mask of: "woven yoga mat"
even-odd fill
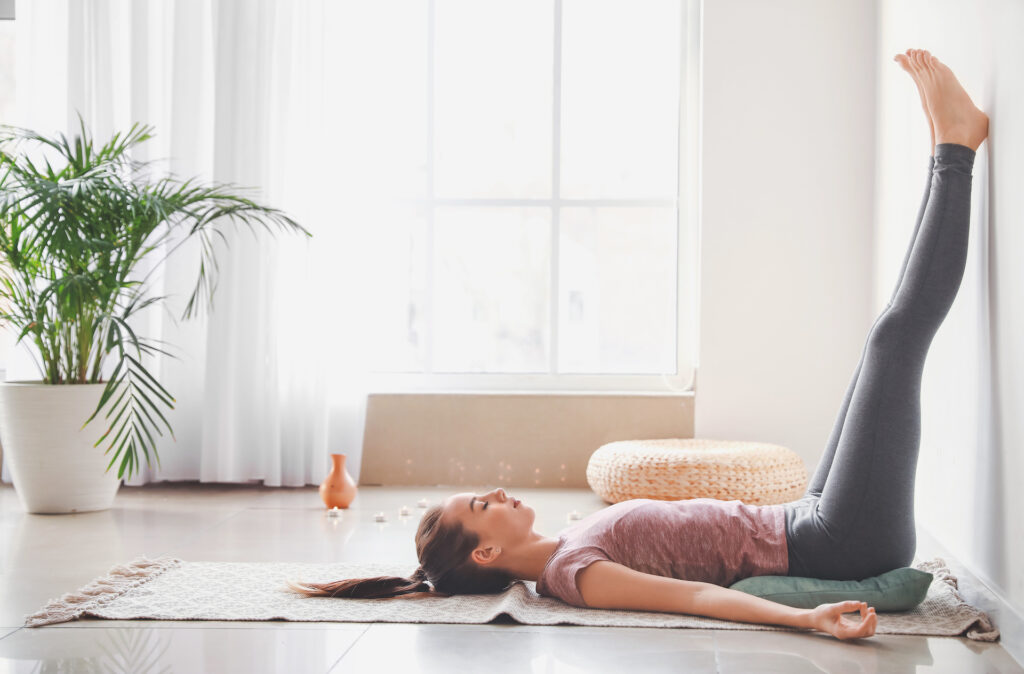
[[[86,616],[109,619],[197,620],[440,623],[487,623],[503,613],[523,624],[552,625],[563,623],[576,625],[794,631],[806,631],[802,628],[729,621],[705,617],[670,613],[579,608],[536,593],[534,581],[518,581],[503,594],[379,599],[306,598],[287,589],[286,580],[317,582],[382,575],[406,576],[413,571],[409,564],[189,562],[167,557],[156,559],[140,558],[129,564],[116,567],[77,592],[67,594],[27,618],[25,626],[33,627],[73,620]],[[935,575],[924,601],[909,612],[879,612],[876,634],[901,634],[959,636],[981,641],[998,641],[999,633],[985,613],[966,603],[957,590],[957,581],[940,557],[914,566]]]

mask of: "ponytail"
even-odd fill
[[[308,597],[375,598],[387,598],[405,595],[415,598],[432,596],[447,597],[456,594],[474,594],[499,593],[507,589],[517,578],[503,569],[480,566],[471,559],[471,553],[480,541],[478,534],[463,529],[459,522],[442,522],[443,507],[436,505],[428,509],[421,518],[415,538],[416,550],[420,565],[410,577],[381,576],[370,578],[349,579],[326,583],[307,583],[288,581],[289,588]],[[430,581],[425,568],[430,568]]]
[[[432,596],[450,596],[434,591],[426,581],[426,571],[420,565],[410,578],[390,576],[343,580],[325,583],[302,583],[288,580],[287,583],[291,589],[308,597],[322,596],[344,598],[388,598],[403,595],[415,595],[424,596],[428,593]]]

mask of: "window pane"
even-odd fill
[[[550,208],[477,208],[439,207],[435,210],[434,239],[434,370],[440,372],[548,372],[549,342]]]
[[[323,139],[336,162],[332,165],[339,197],[373,198],[378,197],[417,198],[426,196],[427,128],[427,3],[415,0],[386,3],[366,2],[325,3],[325,11],[331,33],[325,44],[328,63],[332,64],[332,74],[324,93],[326,109],[336,123],[334,127],[337,137]]]
[[[422,208],[408,207],[396,207],[377,210],[378,218],[367,224],[360,252],[368,260],[363,277],[369,301],[366,306],[365,322],[358,327],[367,332],[367,342],[373,349],[369,355],[371,370],[381,372],[421,372],[425,367],[424,315],[425,281],[425,236],[426,220]]]
[[[14,124],[15,106],[15,24],[13,20],[0,20],[0,124]],[[7,321],[0,323],[0,368],[5,368],[10,357],[11,346],[17,334],[17,330],[12,333]],[[0,311],[9,311],[11,307],[9,301],[0,299]],[[1,273],[9,272],[5,261],[0,261]]]
[[[553,0],[526,0],[499,3],[470,0],[436,0],[434,140],[435,196],[444,198],[550,198],[551,186],[553,54]]]
[[[681,15],[680,0],[563,0],[561,151],[560,195],[565,198],[676,198],[677,190]]]
[[[559,373],[614,373],[655,374],[675,372],[677,227],[675,208],[562,208],[561,212],[559,250]]]
[[[0,123],[12,125],[15,111],[15,56],[16,52],[15,41],[15,22],[11,20],[0,20]]]
[[[324,327],[337,350],[346,350],[343,360],[353,357],[373,372],[419,372],[425,369],[425,246],[425,207],[372,204],[357,204],[338,209],[334,215],[338,220],[317,230],[310,246],[317,273],[315,283],[321,296],[325,314]],[[360,292],[350,292],[351,287],[357,287]]]

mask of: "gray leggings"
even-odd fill
[[[913,234],[892,299],[873,325],[826,448],[802,499],[784,504],[790,576],[858,580],[911,564],[916,550],[914,487],[920,440],[920,392],[925,359],[933,339],[957,295],[967,261],[972,175],[975,151],[961,144],[936,144],[934,157],[930,157],[928,182]]]

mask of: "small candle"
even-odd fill
[[[575,510],[574,510],[569,513],[569,518],[573,520],[578,520],[582,517],[581,516],[579,512]]]
[[[419,500],[417,504],[419,508],[425,508],[428,506],[428,502],[426,498],[422,498],[424,499]]]
[[[402,506],[400,510],[400,515],[403,516],[408,516],[409,514],[409,510],[407,506]]]
[[[386,516],[384,512],[378,512],[375,516],[375,520],[378,522],[385,522],[387,521]]]
[[[339,508],[335,506],[330,509],[327,513],[329,517],[336,517],[340,516],[340,512]]]

